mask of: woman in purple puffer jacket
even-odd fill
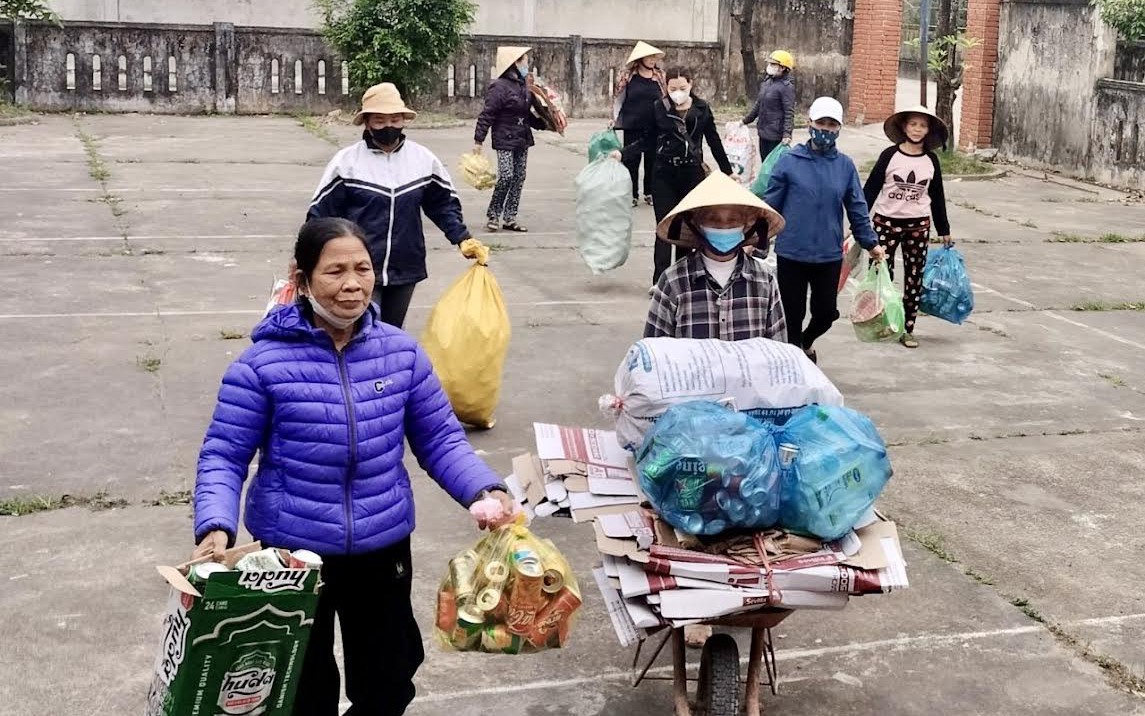
[[[414,697],[413,676],[425,655],[410,603],[411,567],[410,537],[415,525],[411,480],[403,464],[406,440],[422,467],[458,502],[467,507],[488,494],[499,498],[504,510],[493,526],[511,518],[512,503],[500,478],[475,455],[424,352],[409,335],[380,321],[370,299],[375,276],[362,229],[342,218],[312,219],[301,228],[295,247],[300,302],[276,309],[252,331],[253,344],[227,369],[199,459],[194,498],[196,555],[220,557],[237,535],[241,491],[252,459],[259,453],[258,468],[245,500],[245,525],[254,537],[269,546],[311,550],[323,557],[323,588],[302,669],[294,713],[300,716],[338,716],[340,679],[333,651],[335,614],[341,624],[348,696],[353,705],[347,714],[401,715]]]

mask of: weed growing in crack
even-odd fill
[[[160,370],[162,363],[162,359],[152,355],[148,355],[144,356],[136,356],[136,364],[145,371],[152,374],[156,373]]]
[[[111,497],[105,489],[89,496],[81,496],[67,494],[56,496],[34,495],[0,500],[0,516],[20,516],[76,506],[86,507],[94,511],[98,511],[126,507],[129,503],[121,498]]]
[[[316,137],[335,146],[341,145],[338,140],[319,119],[313,116],[302,114],[293,115],[301,126]]]
[[[1098,376],[1116,387],[1124,387],[1128,384],[1121,377],[1114,374],[1098,372]]]
[[[246,337],[246,333],[240,330],[228,329],[220,329],[219,333],[221,340],[240,340]]]
[[[1102,301],[1086,301],[1075,304],[1070,307],[1071,311],[1086,312],[1127,311],[1145,311],[1145,302],[1131,302],[1109,303]]]
[[[173,492],[168,492],[162,489],[158,497],[151,500],[145,501],[144,505],[156,507],[187,505],[191,504],[192,498],[192,493],[188,490],[181,490]]]

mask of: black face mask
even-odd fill
[[[404,136],[403,129],[396,127],[385,127],[381,129],[369,129],[365,130],[366,137],[368,142],[372,141],[373,144],[379,147],[385,147],[392,146],[398,143]]]

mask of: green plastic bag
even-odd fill
[[[878,342],[898,339],[905,331],[905,314],[902,295],[891,281],[887,264],[882,260],[869,267],[866,275],[859,284],[851,306],[850,319],[856,334],[861,342]]]
[[[593,134],[589,141],[588,152],[589,164],[602,156],[607,156],[613,151],[621,150],[622,144],[618,136],[614,130],[608,129]]]
[[[773,170],[781,157],[790,150],[789,146],[781,143],[772,150],[764,160],[761,168],[751,187],[751,192],[760,198],[763,199],[767,190]]]
[[[633,210],[631,202],[632,183],[629,172],[623,164],[605,155],[583,168],[576,179],[576,232],[578,248],[582,259],[595,276],[623,265],[629,256],[632,239]]]

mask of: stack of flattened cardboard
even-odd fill
[[[526,504],[527,510],[539,516],[571,516],[575,522],[588,522],[598,516],[623,513],[633,510],[644,501],[635,477],[635,469],[630,454],[620,447],[614,432],[582,428],[572,428],[538,423],[534,425],[537,449],[535,454],[520,455],[513,460],[513,476],[508,483],[518,499]]]
[[[625,513],[599,516],[594,521],[596,542],[604,563],[594,573],[621,645],[627,646],[646,637],[647,631],[666,626],[676,627],[767,607],[794,609],[842,609],[853,595],[884,593],[909,587],[896,525],[872,513],[870,518],[843,539],[826,543],[777,531],[739,538],[749,544],[748,555],[741,549],[720,553],[721,545],[707,548],[679,533],[643,509]]]

